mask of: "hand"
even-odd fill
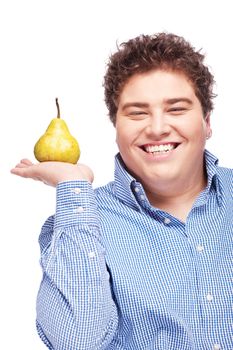
[[[22,159],[11,171],[11,173],[25,178],[29,178],[41,181],[46,184],[51,186],[56,187],[59,182],[69,181],[74,180],[86,180],[92,183],[94,179],[94,176],[92,170],[84,164],[73,164],[62,162],[57,162],[51,161],[34,164],[28,159]]]

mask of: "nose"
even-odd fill
[[[167,120],[166,115],[161,111],[157,110],[152,112],[149,119],[148,117],[148,123],[146,127],[146,131],[148,135],[154,138],[158,139],[170,133],[170,126]]]

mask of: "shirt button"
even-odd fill
[[[81,189],[79,188],[75,188],[72,190],[75,194],[79,194],[81,191]]]
[[[165,218],[164,221],[165,224],[168,224],[172,221],[168,218]]]
[[[214,344],[214,345],[213,349],[216,350],[220,350],[221,349],[220,344]]]
[[[80,213],[84,212],[84,208],[81,206],[77,207],[75,210],[74,208],[74,213]]]
[[[206,297],[207,301],[211,302],[213,299],[213,295],[209,293],[208,293]]]
[[[140,195],[140,199],[143,200],[145,200],[145,196],[144,195]]]
[[[95,258],[96,257],[96,253],[93,251],[92,251],[88,253],[89,258]]]
[[[204,246],[200,244],[198,244],[196,248],[198,252],[203,252],[204,250]]]
[[[134,190],[135,192],[139,192],[141,190],[137,187],[135,187]]]

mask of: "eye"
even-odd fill
[[[144,111],[131,111],[127,114],[130,115],[135,116],[140,115],[138,116],[142,115],[146,115],[148,113]]]
[[[187,108],[183,107],[173,107],[169,109],[168,110],[169,113],[177,115],[175,114],[181,114],[187,111]]]
[[[127,116],[129,120],[136,121],[141,121],[145,120],[148,116],[148,112],[143,110],[131,110],[126,113],[126,118]]]

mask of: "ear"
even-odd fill
[[[205,116],[206,130],[206,138],[209,139],[212,135],[212,130],[210,120],[210,113],[207,113],[206,118]]]

